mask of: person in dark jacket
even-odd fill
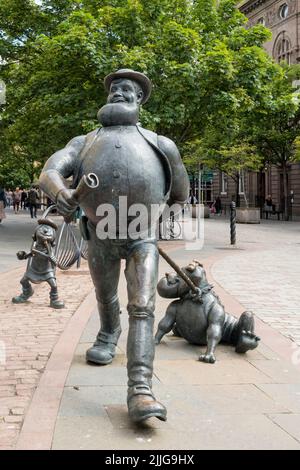
[[[216,214],[219,215],[221,215],[222,211],[222,205],[221,200],[219,196],[218,195],[215,201],[215,205],[214,206],[216,210]]]
[[[36,188],[33,184],[29,192],[28,193],[28,200],[31,217],[32,218],[37,218],[37,202],[39,198],[39,196]]]
[[[22,188],[21,197],[21,209],[25,209],[26,208],[27,192],[23,189]]]
[[[4,189],[0,187],[0,223],[6,217],[5,212],[5,208],[7,204],[6,199],[6,197]]]

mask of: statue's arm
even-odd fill
[[[31,253],[27,253],[24,251],[18,251],[16,255],[19,260],[25,260],[29,258],[30,257],[32,257],[32,253],[30,252]]]
[[[158,144],[161,150],[164,152],[168,159],[171,167],[172,173],[172,182],[169,205],[176,203],[179,204],[183,204],[188,201],[189,191],[189,180],[187,172],[183,163],[178,149],[174,142],[168,138],[163,136],[158,136]]]
[[[50,197],[52,201],[56,202],[58,194],[62,191],[68,190],[65,179],[71,177],[75,173],[79,160],[79,156],[85,144],[86,136],[79,136],[72,139],[66,146],[66,147],[54,153],[47,161],[41,173],[39,183],[40,188]]]

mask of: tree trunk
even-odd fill
[[[288,191],[287,172],[287,166],[285,161],[283,164],[283,182],[284,208],[284,220],[287,221],[289,220],[288,205]]]
[[[241,179],[242,177],[243,185],[243,195],[246,208],[249,208],[249,205],[246,193],[245,180],[245,174],[243,170],[242,174]],[[247,186],[248,188],[248,185]]]
[[[238,173],[235,180],[236,184],[236,207],[240,207],[240,203],[239,188],[239,175]]]

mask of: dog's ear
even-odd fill
[[[193,273],[195,270],[196,266],[194,262],[190,262],[184,269],[186,272],[187,270],[187,274],[189,273]]]
[[[198,261],[199,260],[194,259],[193,262],[198,265],[198,266],[203,267],[203,264]]]

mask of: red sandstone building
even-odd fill
[[[239,6],[240,10],[249,18],[248,26],[252,26],[260,22],[272,31],[272,40],[266,43],[265,47],[268,53],[278,62],[285,60],[290,64],[300,63],[300,0],[245,0]],[[279,168],[271,166],[258,173],[247,173],[244,178],[244,182],[241,181],[240,187],[241,205],[243,205],[243,192],[245,192],[250,206],[256,206],[261,205],[269,193],[272,197],[273,202],[276,206],[276,209],[280,210],[283,202],[283,175]],[[288,176],[288,188],[291,202],[290,211],[293,216],[300,216],[300,163],[290,165]],[[213,178],[212,184],[213,190],[213,198],[220,194],[223,205],[228,205],[235,194],[235,185],[233,181],[225,175],[215,172]]]

